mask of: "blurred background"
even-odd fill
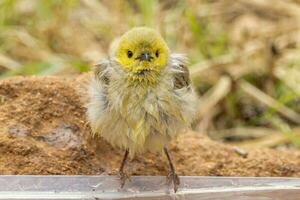
[[[128,0],[124,1],[118,0],[0,0],[0,79],[21,75],[71,75],[83,73],[89,71],[91,66],[107,55],[109,45],[112,40],[132,27],[136,26],[145,25],[159,30],[173,51],[188,54],[191,63],[190,70],[194,85],[199,96],[199,105],[197,117],[194,127],[201,134],[205,134],[213,139],[243,147],[255,148],[260,147],[268,147],[284,149],[289,148],[300,148],[300,0],[189,0],[185,1],[175,0]]]

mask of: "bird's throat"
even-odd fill
[[[157,85],[160,74],[159,72],[151,70],[140,70],[138,71],[133,73],[129,73],[127,79],[128,83],[131,85],[139,85],[147,87],[148,86],[152,86]]]

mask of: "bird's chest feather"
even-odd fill
[[[111,87],[109,92],[110,96],[109,95],[110,102],[114,102],[111,105],[113,110],[120,115],[121,118],[126,121],[129,127],[135,130],[141,129],[147,132],[154,129],[158,132],[164,132],[171,118],[180,118],[180,112],[178,112],[178,106],[179,106],[174,97],[174,91],[170,88],[168,84],[161,84],[154,87],[131,87],[124,84],[116,84],[115,86]]]
[[[140,120],[144,118],[149,117],[148,115],[152,115],[150,116],[157,118],[160,112],[163,112],[164,108],[162,106],[162,99],[167,99],[165,98],[169,95],[163,95],[158,92],[157,89],[141,88],[127,88],[126,91],[119,91],[116,95],[119,100],[119,101],[118,105],[115,105],[115,109],[123,116],[129,120],[129,119],[134,120]]]

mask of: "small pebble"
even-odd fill
[[[248,154],[248,152],[243,149],[239,148],[241,147],[234,146],[236,147],[233,147],[234,152],[243,157],[243,158],[247,158]]]

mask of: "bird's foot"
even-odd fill
[[[174,192],[176,193],[180,184],[180,180],[178,175],[177,175],[175,171],[172,171],[168,174],[167,179],[167,183],[170,188],[173,183]]]
[[[120,171],[119,170],[118,175],[120,182],[120,188],[123,188],[125,184],[127,179],[130,180],[130,176],[122,171]]]

